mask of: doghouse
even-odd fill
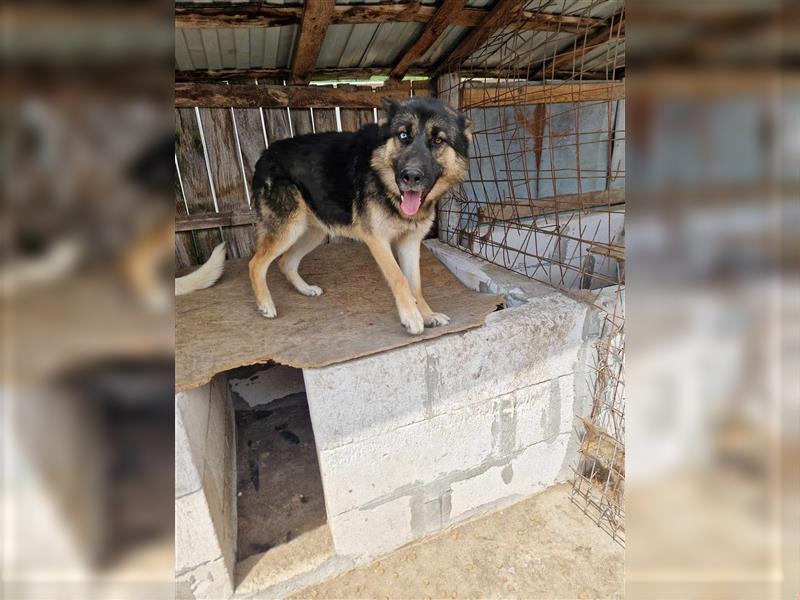
[[[254,594],[282,596],[399,547],[572,478],[590,444],[581,444],[584,420],[594,422],[603,403],[599,402],[597,341],[607,336],[608,314],[619,315],[624,279],[624,15],[621,1],[552,3],[511,0],[449,2],[179,3],[176,7],[176,265],[181,270],[203,262],[217,243],[225,241],[230,252],[224,276],[215,286],[178,299],[176,310],[176,569],[179,597],[204,598]],[[352,130],[379,119],[382,97],[434,96],[469,115],[475,131],[467,181],[440,203],[437,221],[423,252],[423,281],[431,304],[453,317],[450,325],[408,337],[397,321],[391,296],[367,250],[355,243],[333,240],[314,251],[300,267],[327,291],[318,298],[302,298],[281,313],[281,298],[293,293],[275,267],[268,273],[280,316],[273,322],[257,314],[245,267],[254,243],[250,185],[255,162],[266,147],[284,137],[314,132]]]

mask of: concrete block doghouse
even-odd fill
[[[302,369],[302,379],[284,372],[272,387],[282,394],[305,393],[323,490],[326,525],[236,563],[236,433],[234,400],[225,372],[193,390],[176,395],[176,524],[177,577],[180,597],[199,598],[258,595],[280,596],[352,567],[410,542],[528,496],[571,477],[570,467],[577,462],[577,440],[572,420],[590,412],[590,359],[599,324],[597,309],[508,271],[493,279],[494,266],[437,242],[429,242],[431,249],[465,284],[514,297],[513,306],[489,314],[482,326],[329,365]],[[277,402],[269,392],[261,392],[265,409]],[[318,549],[314,553],[301,549],[304,537]]]

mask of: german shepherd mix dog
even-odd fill
[[[463,115],[435,100],[424,98],[412,98],[399,102],[384,100],[385,118],[378,124],[366,125],[357,132],[312,134],[278,141],[267,149],[257,163],[252,188],[258,215],[258,235],[256,251],[249,264],[250,277],[260,312],[267,318],[275,318],[277,312],[266,282],[266,274],[271,263],[280,256],[279,267],[293,286],[303,295],[320,296],[322,289],[303,280],[297,271],[302,258],[321,243],[328,234],[361,240],[367,245],[393,293],[401,322],[409,334],[421,334],[425,328],[449,324],[449,317],[431,309],[422,295],[419,261],[421,241],[430,229],[435,217],[437,199],[465,178],[472,135],[470,122]]]

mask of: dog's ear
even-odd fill
[[[461,115],[463,131],[467,139],[470,144],[472,143],[473,135],[473,122],[462,113]]]
[[[385,117],[379,120],[379,125],[385,125],[391,120],[395,113],[398,107],[398,103],[397,102],[387,98],[381,98]]]

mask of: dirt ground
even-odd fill
[[[589,519],[569,499],[570,485],[562,484],[510,507],[438,535],[397,550],[378,561],[302,591],[291,597],[296,599],[417,598],[439,599],[454,598],[622,598],[624,594],[624,550]]]
[[[326,521],[323,491],[307,402],[303,393],[288,396],[264,406],[236,411],[237,431],[237,455],[238,555],[239,561],[255,554],[262,553],[299,535],[323,525]]]

